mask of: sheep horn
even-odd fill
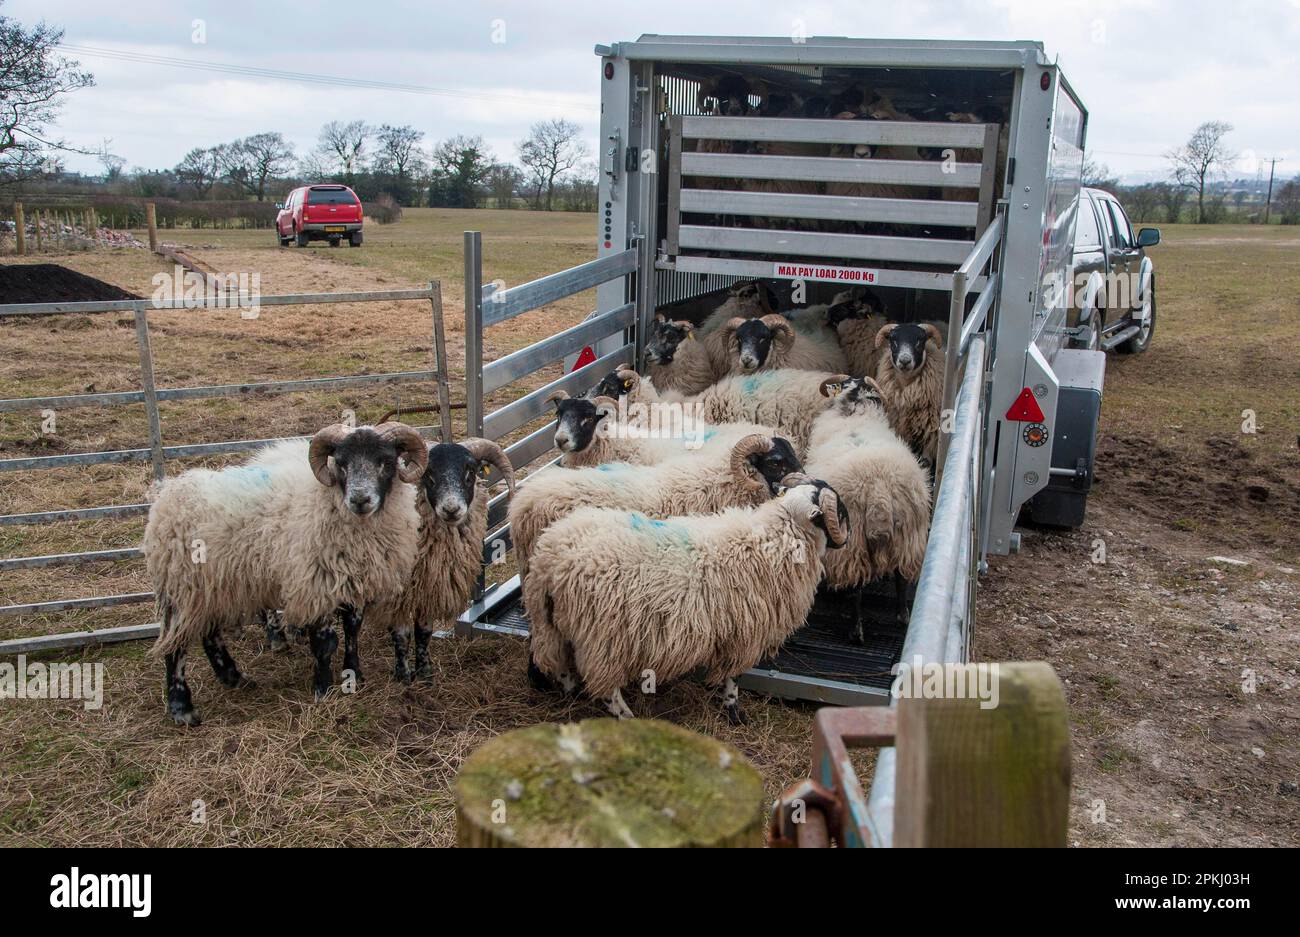
[[[943,349],[943,338],[941,333],[937,327],[930,323],[923,323],[922,328],[929,333],[931,339],[934,343],[937,350]]]
[[[829,539],[837,546],[842,546],[848,538],[848,531],[841,526],[839,514],[839,501],[838,496],[834,490],[828,487],[824,487],[819,492],[818,505],[823,514],[825,527]]]
[[[730,319],[723,327],[724,330],[728,332],[733,332],[748,321],[745,317],[736,316]]]
[[[478,462],[486,462],[494,466],[502,475],[508,486],[509,494],[513,496],[515,489],[515,480],[513,467],[505,453],[497,443],[487,439],[475,437],[470,437],[461,441],[460,445],[466,449]]]
[[[568,392],[561,389],[553,392],[546,398],[545,402],[549,404],[554,402],[566,400],[570,398]]]
[[[823,397],[831,398],[841,390],[844,382],[851,379],[851,375],[842,374],[838,374],[822,381],[819,390]],[[833,386],[835,389],[835,393],[830,392]]]
[[[811,484],[814,480],[808,475],[801,472],[792,472],[781,479],[781,486],[788,488],[806,484]]]
[[[333,424],[319,430],[311,440],[308,453],[309,463],[314,475],[321,484],[328,487],[338,483],[337,475],[329,465],[329,458],[335,449],[352,430],[343,424]]]
[[[397,422],[379,424],[373,430],[382,438],[393,442],[399,446],[401,456],[405,458],[406,464],[405,469],[399,465],[398,474],[400,480],[412,485],[420,479],[427,465],[428,451],[426,443],[416,430],[406,424]]]
[[[874,348],[880,348],[887,339],[889,335],[897,327],[897,323],[891,323],[884,326],[877,332],[874,342]]]
[[[767,484],[760,478],[756,479],[754,471],[747,459],[752,455],[771,451],[774,445],[772,438],[761,434],[751,434],[744,437],[733,446],[730,459],[730,470],[732,475],[743,485],[754,491],[767,490]]]
[[[787,318],[779,314],[770,314],[762,317],[761,321],[775,334],[778,344],[783,351],[788,351],[795,341],[795,333]]]
[[[598,414],[603,412],[603,415],[609,418],[617,418],[619,402],[615,399],[606,395],[594,397],[591,402],[596,406]]]

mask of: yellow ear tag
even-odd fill
[[[829,386],[832,398],[838,396],[843,390],[843,385],[838,383]]]
[[[624,381],[623,386],[625,390],[630,390],[632,387],[634,382],[630,379]]]
[[[486,464],[480,467],[480,474],[485,478],[491,475],[491,466]]]
[[[695,337],[693,331],[687,333],[686,338],[689,341],[694,341]]]

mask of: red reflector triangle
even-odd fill
[[[1026,386],[1006,414],[1006,420],[1011,421],[1017,421],[1037,423],[1044,421],[1044,415],[1031,389]]]
[[[596,356],[593,350],[590,346],[586,346],[580,353],[572,370],[576,371],[590,364],[596,360]]]

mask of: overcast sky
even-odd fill
[[[454,3],[369,0],[360,3],[149,0],[7,0],[0,11],[30,26],[41,18],[65,29],[67,44],[174,58],[385,81],[473,93],[472,97],[319,86],[76,54],[96,78],[96,87],[68,96],[59,131],[73,144],[96,149],[106,138],[131,167],[170,168],[189,150],[261,131],[279,130],[303,153],[312,147],[321,124],[337,118],[415,125],[432,141],[457,133],[482,135],[499,159],[516,159],[515,143],[536,119],[563,115],[581,124],[595,144],[599,72],[592,46],[654,33],[790,35],[800,20],[807,35],[880,37],[1043,40],[1091,111],[1089,147],[1097,158],[1125,176],[1165,170],[1161,154],[1182,141],[1203,120],[1224,119],[1236,127],[1229,140],[1243,175],[1254,175],[1261,157],[1282,157],[1279,175],[1300,174],[1300,0],[904,0],[846,0],[830,3],[700,0]],[[69,168],[97,172],[95,160],[72,156]],[[195,42],[195,20],[202,20],[205,42]]]

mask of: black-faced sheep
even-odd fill
[[[530,477],[520,488],[509,509],[511,532],[521,575],[526,578],[533,546],[548,525],[582,507],[594,506],[637,510],[651,517],[713,513],[728,507],[762,504],[775,490],[782,478],[801,469],[798,458],[787,440],[756,431],[760,428],[744,423],[740,428],[751,430],[729,448],[712,447],[698,454],[678,457],[650,466],[613,462],[591,468],[540,472]]]
[[[640,512],[586,507],[549,527],[537,542],[523,597],[532,627],[532,653],[541,672],[570,687],[580,680],[588,695],[607,700],[610,712],[621,718],[632,716],[620,690],[649,671],[661,683],[703,667],[709,684],[722,685],[724,711],[733,723],[742,722],[734,679],[780,646],[804,623],[822,576],[825,549],[842,545],[848,535],[848,517],[831,487],[816,482],[782,490],[782,495],[755,508],[732,508],[716,515],[653,520]]]
[[[826,557],[826,583],[837,589],[855,589],[856,610],[855,637],[863,641],[861,586],[892,573],[898,598],[897,616],[900,623],[907,622],[906,583],[917,580],[924,558],[930,520],[930,476],[907,445],[892,431],[876,383],[870,378],[854,378],[829,390],[835,403],[814,421],[806,466],[808,476],[824,479],[835,488],[854,525],[846,547]]]
[[[838,294],[823,313],[827,326],[836,332],[846,361],[846,370],[855,377],[875,377],[882,350],[876,343],[878,332],[888,323],[883,304],[875,293],[868,289],[856,287]]]
[[[687,403],[656,401],[653,407],[640,408],[624,403],[620,412],[620,402],[610,397],[570,398],[561,391],[548,398],[555,402],[557,422],[555,445],[561,451],[560,464],[566,468],[580,468],[615,462],[649,465],[704,450],[728,447],[749,433],[765,430],[765,424],[743,426],[740,421],[727,421],[727,425],[716,425],[700,416],[700,407]]]
[[[339,642],[333,624],[337,612],[345,633],[344,668],[361,678],[357,642],[362,612],[368,605],[397,596],[407,585],[414,561],[417,532],[414,485],[424,472],[428,452],[419,434],[402,423],[387,423],[374,427],[328,426],[309,441],[288,441],[269,446],[244,465],[217,471],[195,469],[161,483],[150,511],[143,544],[147,568],[162,615],[162,630],[153,651],[165,658],[167,709],[176,723],[199,724],[185,676],[186,651],[195,640],[201,640],[217,678],[230,687],[245,682],[223,640],[221,630],[259,617],[265,609],[282,609],[289,627],[306,627],[316,664],[313,685],[318,700],[332,684],[332,656]]]
[[[648,370],[658,389],[666,393],[675,393],[686,396],[700,392],[730,370],[729,353],[732,333],[729,325],[714,331],[702,340],[695,340],[695,325],[685,320],[668,321],[661,315],[656,317],[646,344],[645,355]],[[731,322],[745,321],[737,318]]]
[[[701,393],[688,398],[662,397],[652,383],[629,369],[623,368],[604,378],[600,386],[627,398],[629,409],[638,404],[653,407],[667,403],[681,408],[700,424],[724,430],[726,424],[748,422],[767,427],[789,440],[801,456],[806,450],[813,420],[831,405],[823,390],[823,385],[840,383],[848,378],[848,374],[783,369],[748,375],[728,375]]]
[[[468,604],[481,569],[489,493],[487,479],[494,467],[501,473],[512,495],[515,490],[513,467],[502,449],[494,441],[470,437],[456,444],[442,443],[429,447],[427,465],[419,483],[416,505],[419,521],[416,561],[406,588],[394,599],[378,604],[368,619],[388,626],[394,650],[394,679],[404,682],[431,677],[427,646],[436,622],[455,618]],[[414,667],[408,667],[408,650],[414,637]]]
[[[732,373],[751,373],[781,369],[790,369],[839,373],[845,371],[847,363],[836,336],[819,321],[802,321],[798,329],[783,315],[771,314],[750,320],[733,319],[725,328],[730,331],[728,371]]]
[[[935,324],[929,323],[887,324],[877,333],[876,344],[881,349],[888,342],[888,352],[881,355],[875,375],[894,431],[933,467],[937,451],[944,379],[943,333]]]

